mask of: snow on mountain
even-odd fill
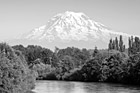
[[[60,48],[70,47],[72,46],[80,48],[93,48],[96,46],[99,48],[107,48],[108,46],[109,40],[112,38],[118,37],[121,35],[123,36],[124,42],[126,45],[127,47],[128,43],[128,37],[132,36],[131,35],[121,32],[116,32],[102,24],[91,19],[86,15],[83,13],[77,13],[69,11],[62,13],[60,13],[52,17],[46,24],[32,30],[28,33],[24,34],[21,38],[13,41],[12,44],[17,44],[30,45],[30,44],[39,45],[50,48],[50,49],[54,49],[55,45],[56,46]],[[16,40],[16,43],[15,42]]]
[[[108,39],[107,40],[111,38],[115,35],[115,36],[120,35],[127,36],[127,37],[131,35],[129,35],[121,32],[117,32],[113,31],[107,27],[102,24],[92,20],[87,16],[83,13],[78,13],[67,11],[68,12],[58,14],[54,16],[54,17],[49,20],[47,24],[34,29],[26,36],[25,37],[26,39],[35,40],[45,40],[51,42],[57,38],[58,38],[63,41],[69,41],[73,40],[80,41],[80,40],[87,41],[91,39],[97,40],[101,39],[104,40]]]

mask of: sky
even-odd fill
[[[140,35],[140,0],[0,0],[0,40],[10,39],[11,38],[15,38],[22,34],[26,33],[37,27],[38,27],[47,23],[47,21],[55,15],[59,13],[62,13],[66,11],[81,12],[85,13],[88,16],[92,19],[103,24],[108,27],[116,31],[124,32],[129,34]]]

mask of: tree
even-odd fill
[[[57,54],[59,50],[59,48],[55,46],[55,51],[53,52]]]
[[[116,50],[119,50],[118,38],[116,36],[115,40]]]
[[[129,75],[127,79],[126,78],[127,82],[127,83],[131,84],[135,84],[139,85],[140,83],[140,53],[135,53],[137,54],[130,55],[129,64]]]
[[[113,40],[112,47],[115,51],[116,49],[116,45],[115,40]]]
[[[120,39],[118,43],[118,40],[116,36],[115,40],[110,39],[109,45],[108,46],[108,50],[113,50],[111,49],[115,50],[119,50],[120,52],[124,52],[125,50],[125,45],[123,43],[122,35],[120,35]]]
[[[113,42],[111,38],[108,46],[109,50],[112,50],[113,48],[113,43],[112,45]]]
[[[135,53],[140,52],[140,39],[137,37],[134,38],[134,42],[133,39],[133,37],[131,37],[131,40],[129,37],[129,48],[128,49],[129,55],[132,54],[137,54]]]
[[[131,55],[132,49],[132,43],[133,43],[130,37],[129,38],[129,44],[128,51],[128,55]]]
[[[99,52],[96,46],[95,47],[93,54],[93,57],[95,57]]]
[[[124,48],[123,44],[122,35],[120,35],[120,39],[119,44],[120,52],[124,52]]]
[[[31,71],[28,67],[27,63],[24,57],[20,51],[17,51],[12,48],[8,45],[4,43],[0,43],[0,93],[25,93],[33,88],[34,88],[35,80],[35,76],[34,71]]]

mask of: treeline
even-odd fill
[[[96,48],[96,56],[94,53],[94,56],[92,58],[85,62],[85,64],[81,66],[81,68],[68,75],[64,78],[65,80],[84,81],[105,82],[121,83],[128,84],[135,84],[140,85],[140,48],[140,40],[138,37],[132,38],[134,37],[129,38],[129,42],[128,55],[127,52],[125,50],[122,39],[122,36],[120,36],[120,42],[122,43],[114,43],[117,41],[117,37],[115,40],[110,39],[108,50],[104,51],[98,51],[98,53]],[[118,49],[117,47],[118,45]],[[112,47],[113,46],[115,47]]]
[[[129,38],[129,46],[127,50],[123,42],[123,38],[121,35],[120,38],[110,39],[108,46],[108,49],[102,50],[98,50],[97,46],[93,49],[88,50],[84,48],[85,49],[80,49],[73,47],[68,47],[64,49],[60,49],[56,47],[54,51],[51,50],[40,46],[32,45],[27,45],[29,46],[25,47],[22,45],[18,45],[10,47],[10,46],[4,43],[0,43],[0,93],[26,93],[30,90],[34,88],[35,83],[35,79],[44,80],[64,80],[75,81],[96,82],[109,82],[118,83],[135,84],[139,85],[140,83],[140,39],[137,37],[134,38],[132,37]]]
[[[71,47],[69,47],[65,49],[60,49],[56,47],[54,51],[54,52],[46,48],[42,48],[41,46],[27,45],[29,46],[25,47],[21,45],[20,45],[13,46],[14,49],[22,51],[22,52],[25,56],[25,58],[28,64],[30,69],[36,71],[38,75],[37,79],[45,79],[58,80],[56,79],[62,80],[66,73],[69,72],[74,69],[77,68],[81,67],[90,57],[90,54],[88,50],[87,49],[83,49],[81,50],[77,48]]]
[[[61,80],[80,81],[84,81],[109,82],[133,84],[138,84],[139,86],[140,80],[139,81],[140,76],[139,72],[140,68],[139,63],[140,65],[140,39],[137,37],[134,38],[132,37],[129,38],[129,47],[127,50],[125,47],[122,36],[120,36],[118,40],[117,36],[114,40],[112,39],[111,38],[108,45],[108,49],[104,50],[99,50],[96,46],[94,50],[80,49],[72,47],[68,47],[64,49],[55,48],[54,52],[46,48],[43,48],[39,46],[30,45],[26,47],[25,47],[21,45],[13,46],[14,49],[22,51],[22,52],[25,56],[25,57],[30,69],[36,71],[38,75],[36,79],[53,80]]]

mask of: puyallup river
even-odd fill
[[[132,86],[125,85],[119,84],[103,83],[99,83],[91,82],[93,83],[89,82],[91,83],[87,82],[77,82],[61,81],[37,81],[36,84],[36,86],[34,90],[32,90],[33,92],[38,93],[140,93],[140,87]]]

